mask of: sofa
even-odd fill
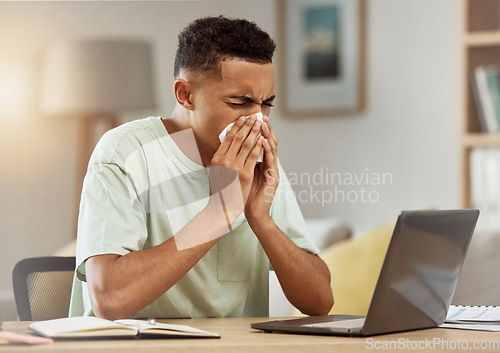
[[[366,315],[385,256],[393,230],[394,224],[387,224],[360,235],[332,245],[319,253],[329,268],[332,276],[332,287],[336,303],[329,314],[349,314]],[[500,305],[500,276],[497,271],[500,270],[500,233],[490,234],[478,234],[473,235],[465,261],[457,284],[452,303],[459,305]]]
[[[500,305],[500,233],[479,233],[474,235],[471,241],[464,265],[458,281],[457,286],[453,300],[453,304],[462,305]]]
[[[322,251],[334,245],[350,238],[352,234],[351,229],[344,221],[334,218],[324,218],[316,219],[310,218],[305,220],[312,239],[312,240],[317,247]],[[292,305],[289,302],[284,294],[274,271],[271,271],[269,275],[269,313],[270,317],[288,317],[297,315],[296,311]]]

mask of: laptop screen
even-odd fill
[[[475,225],[479,211],[475,210],[453,210],[449,211],[403,211],[399,217],[386,256],[363,329],[363,334],[367,335],[436,326],[443,323],[453,296],[458,277]]]

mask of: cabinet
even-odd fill
[[[500,147],[500,133],[486,133],[481,131],[471,83],[471,74],[474,68],[479,65],[500,65],[500,0],[463,0],[463,33],[462,37],[463,63],[463,112],[464,116],[463,121],[461,151],[463,168],[462,173],[462,203],[465,208],[471,207],[471,175],[470,154],[473,149],[479,147]]]

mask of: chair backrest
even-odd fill
[[[50,256],[48,257],[39,257],[23,259],[16,264],[13,271],[13,283],[14,293],[19,319],[22,321],[34,321],[68,317],[70,299],[75,267],[75,257],[62,257]]]

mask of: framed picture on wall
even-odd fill
[[[280,61],[283,86],[285,112],[289,114],[315,113],[336,114],[357,113],[364,109],[365,103],[365,36],[364,32],[365,22],[365,0],[281,0],[278,15],[282,17],[280,42],[284,47]]]

